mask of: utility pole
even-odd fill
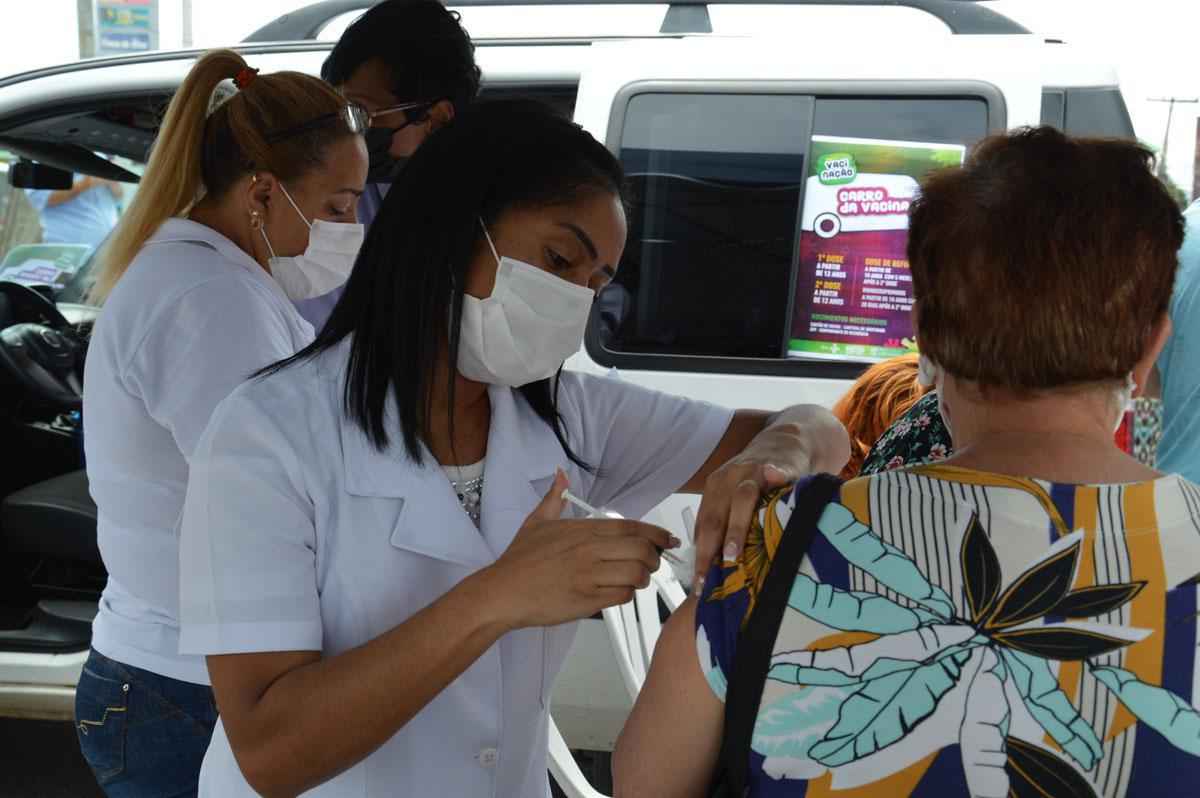
[[[93,0],[77,0],[78,31],[79,39],[79,55],[81,59],[93,57],[96,53],[95,24],[95,13]]]
[[[1168,180],[1167,161],[1169,138],[1173,116],[1173,110],[1176,103],[1189,104],[1195,104],[1200,103],[1200,98],[1180,98],[1172,96],[1168,97],[1148,98],[1152,102],[1168,102],[1168,115],[1163,144],[1159,157],[1157,167],[1158,177],[1164,181]]]
[[[182,4],[182,49],[190,49],[193,45],[193,5],[192,0],[181,0]]]
[[[1198,118],[1196,128],[1196,149],[1194,158],[1193,173],[1193,184],[1192,199],[1200,198],[1200,118]]]

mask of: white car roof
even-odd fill
[[[104,95],[171,92],[176,89],[202,51],[161,51],[149,55],[89,60],[12,76],[0,82],[0,119],[16,112],[35,112],[38,108],[68,104],[74,100],[93,100]],[[478,48],[477,58],[489,84],[557,84],[577,82],[589,43],[549,45],[486,45]],[[295,70],[317,75],[332,45],[326,42],[300,45],[237,46],[250,64],[264,72]]]
[[[476,52],[487,85],[575,84],[589,65],[610,84],[642,79],[707,78],[758,80],[771,78],[816,80],[891,79],[974,80],[997,74],[1031,75],[1048,87],[1117,86],[1116,70],[1071,44],[1050,43],[1038,36],[956,36],[945,33],[907,40],[897,48],[894,36],[859,32],[851,49],[836,37],[815,37],[799,42],[782,35],[746,37],[699,35],[610,41],[560,40],[549,42],[482,40]],[[130,94],[174,91],[201,52],[193,50],[89,60],[17,75],[0,81],[0,117],[88,100],[108,94]],[[297,70],[318,74],[332,43],[312,42],[306,44],[238,46],[252,65],[264,71]]]

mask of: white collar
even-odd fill
[[[183,217],[169,217],[147,241],[146,245],[184,242],[205,244],[213,248],[226,260],[243,267],[255,279],[270,287],[277,295],[290,303],[282,288],[266,269],[230,239],[216,230],[204,224]]]
[[[353,496],[402,499],[404,520],[393,532],[392,543],[431,556],[475,567],[490,563],[506,549],[522,522],[541,498],[557,468],[567,468],[567,456],[550,426],[541,420],[517,390],[494,386],[488,387],[492,413],[487,452],[488,471],[483,496],[481,530],[477,530],[464,513],[460,514],[446,475],[423,446],[424,464],[417,468],[405,452],[393,404],[387,406],[386,420],[391,446],[382,452],[375,448],[361,428],[344,411],[344,377],[349,351],[349,340],[319,356],[317,366],[338,414],[346,491]],[[452,519],[439,514],[438,507],[452,511]]]

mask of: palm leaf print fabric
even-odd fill
[[[1134,485],[1072,486],[977,472],[936,464],[848,482],[820,518],[816,540],[795,579],[776,644],[752,742],[752,795],[761,796],[1050,796],[1097,798],[1186,793],[1200,783],[1200,714],[1197,710],[1197,585],[1200,581],[1200,489],[1177,476]],[[697,646],[708,681],[722,700],[741,628],[753,609],[792,509],[790,489],[763,503],[740,561],[709,576],[710,590],[697,609]]]

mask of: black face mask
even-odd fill
[[[409,124],[407,121],[404,125],[392,128],[382,127],[371,127],[366,131],[365,138],[369,155],[368,183],[381,183],[390,184],[395,178],[406,159],[399,159],[389,154],[394,135]]]

